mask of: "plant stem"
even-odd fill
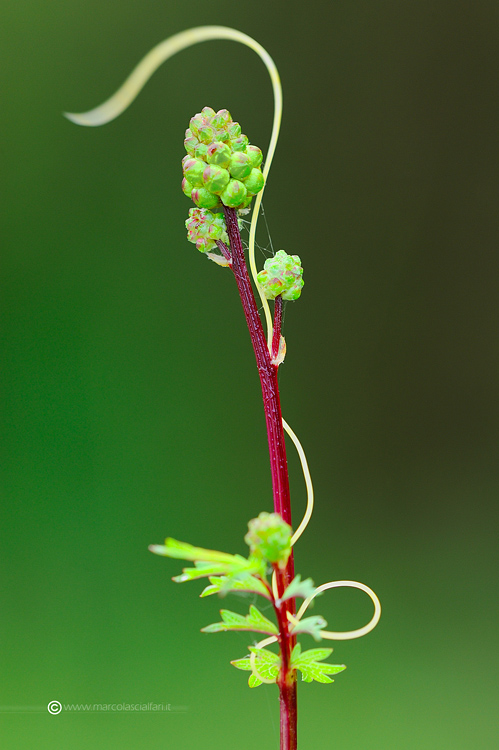
[[[274,317],[272,347],[272,360],[275,361],[278,355],[281,335],[282,317],[282,304],[283,302],[281,294],[275,298]]]
[[[285,522],[291,525],[291,514],[289,480],[277,376],[278,366],[272,363],[247,268],[238,223],[236,210],[224,206],[225,223],[230,245],[233,270],[255,354],[261,384],[268,440],[275,512],[279,513]],[[282,666],[278,681],[280,693],[280,702],[281,750],[296,750],[297,701],[296,686],[296,673],[289,669],[290,654],[295,640],[290,634],[286,612],[295,613],[295,603],[294,598],[281,604],[276,610],[279,623]],[[291,554],[284,572],[276,569],[278,597],[294,578],[293,554]],[[280,339],[281,302],[276,300],[277,346]]]
[[[270,356],[248,273],[235,210],[224,206],[225,221],[230,242],[233,269],[256,358],[261,383],[268,438],[275,510],[287,523],[291,525],[291,516],[289,482],[277,376],[277,366],[272,365]]]
[[[292,650],[296,642],[296,638],[290,634],[290,624],[287,618],[288,601],[278,603],[273,600],[278,622],[281,659],[281,670],[278,678],[280,707],[280,750],[296,750],[297,744],[297,696],[296,673],[290,667]],[[273,569],[276,576],[278,598],[282,596],[286,587],[285,580],[285,571],[281,571],[276,564]],[[292,612],[294,613],[294,599]]]

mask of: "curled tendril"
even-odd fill
[[[274,110],[272,131],[263,173],[266,183],[277,144],[282,116],[282,89],[277,68],[269,53],[253,38],[235,29],[222,26],[203,26],[192,28],[172,36],[154,47],[139,63],[115,94],[96,108],[84,113],[64,113],[69,120],[82,126],[97,126],[105,124],[116,118],[128,108],[160,65],[177,53],[203,41],[218,40],[230,40],[241,43],[256,52],[264,63],[270,76],[274,97]],[[273,328],[268,302],[258,282],[255,258],[255,244],[256,230],[265,186],[256,196],[250,225],[249,244],[249,261],[253,280],[259,294],[266,321],[268,346],[271,351]],[[314,595],[329,588],[348,586],[361,589],[371,597],[376,610],[371,621],[363,628],[342,633],[321,631],[322,638],[338,640],[361,637],[374,628],[380,618],[381,608],[379,600],[372,590],[364,584],[352,581],[334,581],[319,586]],[[286,421],[282,419],[283,427],[295,446],[299,456],[307,490],[307,504],[304,516],[291,540],[291,545],[295,544],[309,523],[314,508],[314,491],[305,453],[298,438]],[[294,620],[299,620],[309,605],[313,597],[304,601]],[[258,674],[255,663],[255,656],[252,652],[250,659],[254,674],[263,682],[269,682]],[[259,643],[259,648],[278,639],[270,637]],[[274,576],[272,582],[275,595],[276,589]]]
[[[293,624],[297,624],[307,609],[312,600],[320,593],[330,588],[348,587],[360,589],[369,595],[374,605],[374,614],[368,624],[361,628],[349,631],[338,631],[340,632],[321,630],[320,634],[322,638],[332,640],[348,640],[362,637],[374,629],[379,621],[381,614],[381,604],[376,594],[366,585],[358,582],[346,580],[328,582],[321,585],[316,589],[312,596],[308,597],[303,603],[295,617],[288,613],[288,618]]]

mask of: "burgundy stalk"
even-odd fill
[[[255,354],[261,384],[268,439],[274,503],[274,510],[291,526],[291,515],[289,481],[277,375],[278,367],[272,363],[248,272],[239,230],[236,210],[224,206],[225,222],[230,245],[232,266]],[[295,614],[295,599],[284,602],[280,607],[278,615],[282,661],[282,666],[278,681],[280,697],[281,750],[296,750],[297,703],[296,682],[295,674],[289,668],[289,659],[295,640],[290,634],[286,611]],[[293,554],[291,554],[284,572],[276,569],[279,596],[294,578]],[[276,302],[275,336],[272,345],[272,359],[274,359],[274,347],[279,345],[282,310],[282,299]]]

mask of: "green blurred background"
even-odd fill
[[[1,739],[5,748],[56,749],[278,747],[277,691],[266,685],[252,692],[228,660],[245,655],[247,634],[204,635],[198,629],[216,619],[220,601],[197,599],[201,584],[177,586],[169,581],[180,565],[151,555],[146,548],[170,535],[204,545],[244,553],[245,522],[272,503],[259,379],[231,273],[208,262],[186,241],[184,223],[190,203],[179,190],[182,141],[189,117],[205,105],[228,108],[255,145],[268,146],[272,109],[271,88],[263,65],[252,51],[229,42],[201,44],[166,62],[125,115],[102,129],[81,129],[61,117],[62,110],[83,112],[108,98],[152,45],[189,26],[211,23],[233,26],[257,38],[272,54],[282,74],[285,102],[282,134],[264,201],[274,246],[303,257],[306,285],[300,302],[286,308],[287,359],[281,370],[282,410],[307,449],[318,503],[310,528],[296,548],[297,570],[319,582],[347,577],[372,585],[383,603],[382,623],[365,639],[335,644],[334,660],[349,667],[332,685],[299,685],[300,749],[383,750],[490,749],[497,745],[497,579],[498,307],[499,15],[496,2],[310,2],[303,5],[255,0],[251,4],[121,0],[21,0],[1,8],[1,123],[3,274],[2,356],[3,368]],[[45,706],[51,699],[67,703],[156,702],[188,707],[180,713],[20,713],[19,707]],[[316,608],[335,630],[359,627],[372,616],[368,598],[354,590],[329,593]],[[304,507],[304,488],[297,459],[289,447],[294,516],[298,522]],[[243,612],[248,603],[232,600],[232,607]]]

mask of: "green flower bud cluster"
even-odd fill
[[[278,513],[273,513],[261,512],[257,519],[252,519],[248,524],[249,530],[245,537],[245,542],[249,545],[252,556],[264,558],[271,563],[278,563],[280,568],[284,568],[291,552],[291,541],[292,529],[281,517]]]
[[[191,119],[184,143],[187,153],[182,162],[184,178],[182,184],[182,190],[200,208],[212,209],[224,205],[233,208],[242,209],[249,205],[254,195],[261,191],[264,185],[264,179],[260,166],[262,162],[262,151],[257,147],[249,144],[247,136],[243,135],[239,123],[233,122],[230,113],[226,110],[214,111],[211,107],[206,107]]]
[[[222,213],[215,213],[203,208],[194,208],[189,210],[189,217],[185,223],[187,230],[187,237],[190,242],[194,243],[200,252],[206,252],[211,250],[216,247],[216,241],[219,240],[227,244],[228,238],[225,229],[225,225],[224,218]]]
[[[283,300],[295,300],[299,298],[304,282],[302,278],[303,270],[299,256],[295,255],[289,255],[283,250],[279,250],[274,257],[267,259],[264,264],[264,270],[260,271],[257,276],[258,283],[262,286],[266,299],[275,299],[278,295],[282,295]]]

